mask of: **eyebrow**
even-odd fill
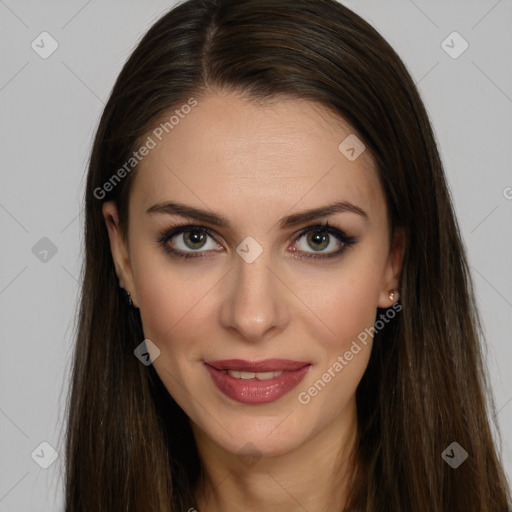
[[[279,221],[279,227],[283,229],[295,226],[310,221],[315,220],[338,213],[347,212],[356,214],[368,221],[368,216],[364,210],[357,206],[346,201],[340,201],[316,208],[307,210],[284,217]],[[219,214],[180,203],[168,201],[168,202],[157,203],[146,210],[147,214],[156,213],[175,215],[187,218],[192,218],[200,221],[207,222],[216,226],[231,229],[230,223],[226,218]]]

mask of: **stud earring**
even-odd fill
[[[397,290],[393,290],[389,292],[389,299],[392,301],[398,300],[399,298],[399,292]]]
[[[131,298],[130,294],[125,288],[121,287],[120,288],[120,289],[126,301],[130,308],[133,308],[133,302]]]

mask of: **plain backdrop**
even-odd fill
[[[0,512],[63,511],[62,479],[64,412],[79,286],[77,279],[81,262],[82,200],[86,165],[94,131],[118,72],[143,34],[175,2],[160,0],[88,0],[46,1],[0,0],[0,223],[1,227],[0,304],[1,351],[0,367]],[[401,56],[418,85],[434,127],[468,253],[488,343],[487,363],[491,378],[503,443],[502,450],[507,475],[512,475],[512,346],[510,334],[512,327],[512,68],[512,0],[491,0],[362,0],[344,2],[378,29]],[[46,442],[56,451],[57,459],[47,470],[39,465],[52,455]],[[55,52],[43,58],[57,44]]]

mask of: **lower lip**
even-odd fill
[[[296,387],[305,376],[311,365],[307,365],[297,370],[284,372],[279,376],[268,380],[246,379],[242,379],[236,378],[222,371],[205,364],[205,366],[218,388],[227,396],[232,399],[242,403],[255,404],[272,402],[278,399]]]

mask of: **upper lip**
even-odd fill
[[[280,371],[292,371],[300,369],[310,364],[309,362],[296,361],[285,359],[269,359],[254,361],[250,361],[239,359],[231,359],[227,360],[205,361],[206,364],[219,370],[235,370],[259,373],[257,372]]]

